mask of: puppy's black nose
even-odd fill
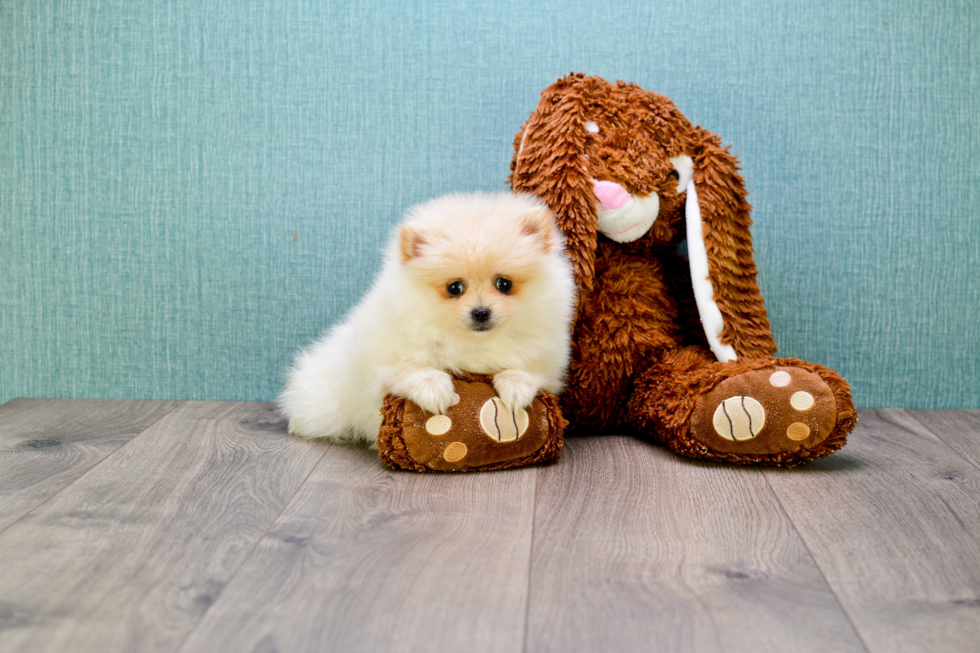
[[[491,309],[484,307],[480,307],[472,310],[471,315],[473,321],[479,323],[483,323],[489,320],[491,316]]]

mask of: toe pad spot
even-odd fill
[[[791,375],[787,372],[782,370],[778,370],[769,377],[769,381],[772,386],[779,387],[787,386],[791,381]]]
[[[728,440],[733,441],[749,440],[757,436],[761,431],[765,423],[766,413],[760,402],[750,396],[734,396],[723,401],[716,409],[713,416],[713,426],[718,435]]]
[[[529,423],[529,415],[525,409],[521,409],[515,412],[510,411],[504,403],[497,396],[486,401],[480,411],[480,425],[485,434],[497,442],[512,442],[523,436],[528,429]]]
[[[814,404],[814,397],[810,393],[803,391],[798,391],[793,394],[790,399],[790,403],[795,410],[800,411],[805,411],[810,409]]]
[[[452,425],[451,419],[445,415],[435,415],[427,420],[425,423],[425,428],[428,433],[432,435],[441,435],[447,433],[450,429]]]
[[[795,441],[801,441],[807,439],[810,434],[810,427],[805,424],[797,422],[790,425],[787,429],[786,434],[789,439]]]
[[[443,458],[448,462],[453,463],[462,460],[466,455],[468,450],[466,445],[463,442],[455,441],[446,446],[443,453]]]

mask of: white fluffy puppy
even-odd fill
[[[289,432],[304,437],[375,442],[380,428],[383,399],[388,392],[407,398],[431,414],[445,413],[454,397],[450,372],[460,371],[493,375],[493,386],[503,402],[513,410],[528,407],[540,389],[559,393],[570,353],[570,328],[576,289],[570,264],[564,253],[562,237],[549,210],[531,195],[499,194],[452,194],[412,208],[390,244],[384,264],[370,291],[345,320],[297,357],[279,403],[289,422]]]

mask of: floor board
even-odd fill
[[[980,469],[980,410],[917,410],[907,412],[912,417],[977,468]]]
[[[376,453],[352,446],[334,445],[252,556],[212,608],[183,651],[209,653],[216,651],[414,651],[511,652],[521,650],[525,621],[536,468],[463,475],[392,472],[380,464]]]
[[[764,474],[833,588],[870,652],[916,651],[928,652],[976,650],[980,639],[980,472],[904,410],[861,411],[860,423],[843,451],[798,470],[767,470]]]
[[[0,534],[0,649],[4,651],[174,651],[199,620],[322,456],[325,446],[288,438],[269,405],[202,403],[184,403],[82,477]]]
[[[45,399],[17,399],[0,406],[0,532],[78,478],[173,409],[179,402],[153,401]]]
[[[654,445],[626,437],[572,438],[557,465],[472,475],[392,473],[367,449],[290,439],[272,405],[238,403],[17,400],[0,407],[0,652],[231,651],[529,651],[807,651],[973,651],[980,640],[980,411],[865,411],[845,450],[795,470],[726,467],[682,459]]]
[[[542,470],[538,489],[527,644],[527,651],[863,651],[862,647],[841,607],[758,471],[688,461],[650,444],[626,437],[572,439],[559,465]]]

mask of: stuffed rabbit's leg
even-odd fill
[[[631,426],[660,440],[671,449],[684,455],[734,464],[753,464],[791,466],[828,455],[843,446],[857,419],[847,383],[832,369],[791,358],[764,358],[722,363],[713,361],[711,353],[699,347],[689,347],[673,352],[638,375],[626,414]]]

